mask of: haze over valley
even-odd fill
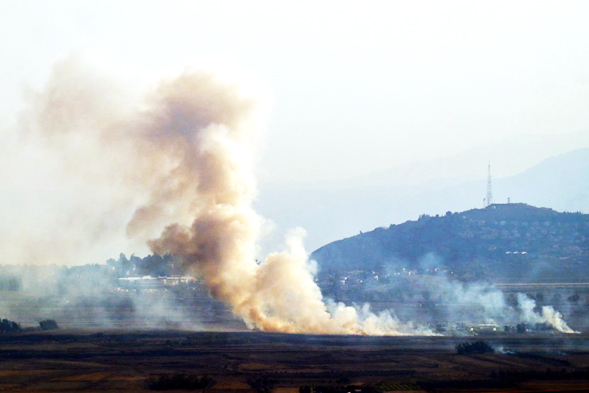
[[[589,391],[589,128],[589,3],[584,1],[367,1],[172,0],[167,2],[0,0],[0,239],[0,392],[144,392],[165,390],[219,393],[339,393],[517,391]]]

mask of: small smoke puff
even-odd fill
[[[562,318],[562,314],[557,311],[551,306],[543,306],[540,314],[535,312],[536,302],[524,294],[518,293],[517,297],[519,309],[521,313],[521,318],[524,322],[531,323],[546,323],[548,324],[557,330],[564,333],[577,333],[572,329],[570,328]]]
[[[563,319],[561,313],[557,311],[551,306],[542,306],[542,316],[545,321],[552,326],[557,330],[564,333],[580,333],[575,331],[569,327]]]
[[[356,307],[359,317],[359,323],[361,327],[361,331],[365,334],[372,335],[428,335],[426,336],[436,335],[432,330],[426,327],[414,325],[412,322],[405,323],[400,321],[391,310],[386,310],[379,313],[378,315],[371,312],[369,304],[366,304],[361,307]]]

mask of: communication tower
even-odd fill
[[[488,168],[488,172],[487,191],[486,202],[486,206],[493,204],[492,185],[491,174],[490,163],[489,161]]]

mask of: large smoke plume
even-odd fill
[[[139,142],[156,147],[171,146],[160,159],[173,162],[167,173],[154,183],[148,203],[136,211],[128,227],[131,232],[136,228],[150,225],[161,217],[163,208],[176,205],[178,199],[194,220],[190,225],[175,223],[168,225],[159,238],[149,242],[152,251],[159,254],[171,253],[190,269],[202,276],[212,295],[230,305],[235,313],[243,318],[249,326],[267,331],[297,333],[398,333],[400,328],[390,316],[382,323],[365,323],[378,317],[371,315],[360,321],[354,308],[338,304],[329,311],[313,278],[312,270],[303,247],[300,233],[289,236],[287,252],[270,254],[262,263],[257,263],[255,251],[261,223],[261,219],[252,208],[252,199],[255,194],[255,185],[252,173],[252,129],[248,120],[253,109],[250,101],[241,97],[236,89],[220,83],[213,77],[190,73],[165,83],[159,88],[150,111],[142,116],[143,121],[139,130],[145,137]]]
[[[20,121],[18,139],[10,143],[19,148],[25,147],[30,153],[12,158],[14,166],[30,167],[31,183],[40,185],[33,192],[49,187],[42,204],[50,208],[29,208],[29,217],[20,217],[23,226],[3,231],[4,237],[19,245],[7,253],[13,261],[72,263],[76,250],[96,249],[114,256],[121,250],[119,239],[127,237],[161,255],[171,253],[189,271],[202,277],[212,296],[224,302],[251,327],[273,332],[343,334],[432,334],[430,329],[401,322],[390,310],[376,314],[367,307],[351,306],[324,300],[314,278],[316,267],[308,258],[302,242],[304,231],[296,230],[288,235],[286,251],[268,255],[261,263],[256,260],[257,246],[263,220],[251,207],[256,194],[253,169],[261,103],[237,85],[223,81],[210,72],[186,71],[175,78],[165,80],[148,90],[124,89],[110,79],[102,77],[75,57],[57,65],[44,91],[30,97],[30,107]],[[555,326],[561,322],[559,314],[547,310],[541,320],[556,319]],[[27,192],[28,206],[37,206],[34,199]]]
[[[213,297],[224,302],[251,327],[267,331],[301,333],[404,334],[426,332],[398,322],[391,313],[373,314],[369,311],[334,303],[326,304],[314,279],[314,269],[302,245],[302,230],[295,231],[287,237],[287,251],[271,254],[262,262],[256,262],[257,243],[263,220],[251,207],[256,193],[253,166],[258,135],[260,102],[237,85],[222,80],[213,73],[189,70],[172,79],[163,80],[148,90],[122,88],[120,82],[100,75],[82,59],[74,57],[57,64],[44,90],[29,97],[30,105],[21,118],[16,146],[33,151],[32,165],[26,157],[14,157],[14,163],[41,172],[30,183],[49,181],[52,190],[40,206],[46,206],[48,210],[35,209],[35,199],[28,204],[31,217],[40,218],[27,239],[26,230],[12,232],[13,244],[19,244],[10,259],[27,263],[72,263],[77,251],[118,246],[117,239],[125,236],[139,243],[148,243],[152,251],[160,254],[171,253],[191,272],[202,276]],[[120,250],[109,248],[109,255],[116,255]],[[23,223],[34,221],[20,217]]]

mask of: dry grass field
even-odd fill
[[[481,337],[379,337],[291,335],[248,332],[119,331],[85,331],[64,330],[0,335],[0,391],[15,392],[153,392],[158,386],[150,385],[149,381],[174,378],[182,382],[195,377],[207,376],[215,382],[207,391],[214,393],[295,393],[306,385],[316,390],[354,385],[388,392],[397,391],[589,391],[589,335],[500,335]],[[455,350],[456,343],[484,339],[499,352],[483,355],[458,355]],[[191,386],[185,386],[172,391],[188,391]]]

